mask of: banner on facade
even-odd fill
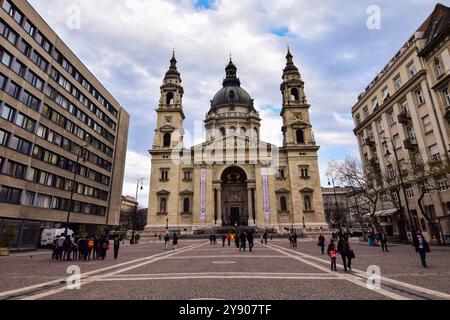
[[[269,192],[269,188],[268,173],[267,168],[261,168],[262,185],[263,189],[263,209],[265,220],[270,220],[270,209]]]
[[[201,190],[200,217],[201,220],[206,220],[206,169],[201,169]]]

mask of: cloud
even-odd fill
[[[142,154],[135,152],[131,150],[128,150],[126,158],[125,172],[125,176],[123,188],[123,195],[131,196],[136,198],[136,190],[138,179],[144,178],[143,189],[138,191],[138,198],[140,207],[148,207],[148,199],[150,183],[150,174],[151,164],[150,155]]]

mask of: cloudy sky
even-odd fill
[[[143,207],[147,205],[150,170],[150,158],[148,152],[152,142],[156,121],[155,109],[159,100],[160,86],[174,47],[185,90],[183,105],[186,116],[185,127],[191,131],[195,122],[203,120],[213,96],[221,87],[225,68],[231,52],[243,86],[255,100],[255,107],[261,112],[263,137],[265,141],[280,144],[281,140],[281,94],[279,89],[288,43],[304,80],[307,97],[312,106],[311,110],[314,133],[321,148],[319,155],[323,186],[327,184],[324,173],[329,161],[343,158],[348,154],[357,154],[356,140],[352,132],[351,108],[356,102],[358,95],[395,54],[433,10],[436,2],[429,0],[398,0],[394,1],[336,0],[311,1],[303,0],[97,0],[29,0],[34,7],[131,115],[124,194],[134,196],[138,177],[145,177],[145,190],[140,193],[139,199]],[[381,9],[381,29],[367,28],[368,9],[373,4]],[[80,28],[73,28],[73,18],[79,16]]]

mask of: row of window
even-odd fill
[[[0,90],[2,90],[14,98],[36,111],[38,111],[41,103],[41,101],[33,95],[27,91],[23,89],[16,83],[12,81],[8,81],[7,77],[0,73]]]
[[[106,201],[108,198],[108,192],[103,190],[92,187],[79,182],[74,182],[71,180],[48,172],[13,161],[0,158],[0,172],[5,175],[34,182],[45,186],[63,190],[66,191],[71,191],[73,186],[75,192],[78,194]]]
[[[100,119],[110,127],[114,130],[116,129],[116,123],[111,119],[102,111],[98,108],[84,95],[68,80],[58,72],[55,68],[51,67],[49,75],[50,74],[51,78],[67,91],[69,93],[84,105],[96,115]]]
[[[0,129],[0,146],[4,146],[23,154],[29,156],[30,154],[37,159],[55,166],[73,173],[76,171],[80,175],[92,180],[103,184],[109,186],[110,182],[110,178],[100,173],[85,166],[75,164],[77,163],[64,157],[56,154],[36,144],[33,146],[31,142],[12,134],[4,129]]]
[[[68,211],[70,206],[72,212],[90,215],[102,216],[106,216],[106,207],[93,204],[76,201],[71,201],[68,199],[33,192],[2,185],[0,187],[0,203],[5,203],[48,209],[63,211]]]
[[[41,138],[46,140],[78,156],[80,154],[82,147],[69,139],[66,138],[52,130],[30,118],[26,115],[19,112],[10,106],[6,104],[1,105],[1,100],[0,103],[0,110],[1,108],[0,117],[19,126],[28,131],[35,134]],[[112,164],[93,153],[85,149],[85,159],[90,162],[109,171],[112,169]]]
[[[110,142],[114,145],[115,136],[96,122],[91,118],[87,116],[87,115],[74,105],[58,91],[56,90],[48,84],[47,84],[45,88],[44,93],[52,100],[56,103],[76,116],[81,121],[88,125],[91,128]]]
[[[95,89],[62,55],[56,48],[52,46],[48,40],[43,35],[9,0],[5,0],[2,6],[3,8],[37,43],[46,51],[68,72],[79,82],[80,82],[85,89],[117,119],[118,113],[116,109],[103,97]],[[46,72],[49,65],[47,61],[35,51],[31,52],[31,46],[22,39],[23,43],[19,45],[23,48],[19,49],[27,56],[31,53],[30,59],[37,65]],[[8,28],[12,33],[12,35],[7,34],[6,37],[11,37],[10,42],[16,45],[19,37],[17,33],[11,30],[11,28],[3,21],[1,21],[0,26],[3,25],[2,29]],[[91,103],[90,109],[95,113],[97,108]],[[107,124],[113,123],[111,119],[108,118]]]
[[[309,166],[300,166],[299,168],[300,174],[300,178],[304,179],[308,179],[310,178],[309,173]],[[277,179],[282,180],[286,179],[287,177],[284,168],[279,168],[277,174]]]

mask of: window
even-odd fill
[[[394,79],[394,85],[396,90],[402,89],[401,88],[403,84],[402,83],[402,81],[400,75],[397,75]]]
[[[406,187],[405,185],[405,192],[408,199],[413,198],[414,198],[414,196],[413,187],[411,185],[407,185]]]
[[[434,145],[429,147],[430,157],[431,155],[431,161],[434,162],[439,162],[441,159],[438,145],[436,144]]]
[[[444,89],[443,92],[444,100],[447,107],[449,107],[450,105],[450,95],[448,89]]]
[[[383,101],[387,101],[390,97],[390,96],[389,92],[388,87],[385,87],[383,90]]]
[[[292,88],[291,91],[291,101],[299,101],[299,93],[297,89],[298,88]]]
[[[190,208],[190,199],[188,198],[184,198],[183,203],[183,213],[189,213],[191,211]]]
[[[426,116],[422,118],[422,122],[425,134],[427,134],[433,131],[433,127],[431,121],[431,119],[429,115]]]
[[[9,142],[9,146],[10,148],[19,152],[26,155],[29,155],[31,150],[31,146],[32,146],[31,142],[25,140],[18,137],[14,135],[15,136],[11,136],[11,138]]]
[[[50,196],[45,195],[41,194],[37,194],[37,195],[35,198],[35,200],[33,206],[39,208],[44,208],[48,209],[51,208],[51,202],[52,197]]]
[[[0,202],[14,204],[20,204],[20,199],[22,191],[22,190],[9,187],[5,186],[0,186]]]
[[[14,109],[9,106],[5,104],[2,109],[1,116],[4,119],[10,122],[13,122],[15,115],[15,109]]]
[[[26,20],[24,24],[23,29],[32,37],[34,37],[36,29],[32,23],[31,25],[31,22],[27,20]]]
[[[31,49],[31,47],[25,40],[21,39],[18,44],[18,48],[24,55],[28,57],[30,53]]]
[[[384,123],[382,119],[380,119],[377,121],[378,127],[378,131],[379,133],[383,133],[385,129],[384,127]]]
[[[160,180],[163,181],[168,181],[169,179],[169,169],[161,169],[160,172]]]
[[[33,206],[35,195],[35,193],[30,191],[24,191],[22,199],[21,204],[25,206]]]
[[[11,64],[13,57],[13,56],[4,50],[2,50],[0,54],[1,58],[1,62],[9,68]]]
[[[11,96],[17,99],[19,98],[20,91],[20,87],[15,83],[11,81],[6,85],[6,87],[4,91],[7,93]]]
[[[307,213],[308,212],[312,211],[311,198],[309,195],[305,195],[307,196],[304,196],[304,209]]]
[[[415,91],[415,93],[418,105],[420,106],[424,104],[425,102],[425,101],[422,89],[419,89]]]
[[[24,179],[25,177],[27,166],[14,161],[8,160],[4,165],[2,173],[6,175],[20,179]]]
[[[297,144],[304,144],[305,142],[304,134],[303,130],[299,129],[297,130],[296,131],[296,138]]]
[[[19,100],[26,105],[36,111],[38,111],[39,110],[40,102],[36,97],[32,95],[28,92],[27,91],[23,91],[21,96]]]
[[[5,146],[7,145],[9,141],[8,142],[10,134],[7,132],[0,129],[0,144],[1,146]]]
[[[357,126],[361,123],[361,117],[359,113],[355,115],[355,122]]]
[[[366,105],[363,109],[364,118],[367,119],[369,116],[369,110],[367,106]]]
[[[387,115],[388,115],[389,124],[392,125],[396,124],[397,122],[397,117],[395,115],[393,110],[389,110],[391,111],[388,111]]]
[[[389,164],[387,167],[387,169],[388,177],[392,179],[393,178],[394,178],[396,174],[395,175],[395,171],[394,168],[392,164]]]
[[[389,155],[390,153],[388,145],[386,141],[382,143],[383,147],[383,150],[385,155]]]
[[[33,50],[30,56],[30,59],[41,69],[45,72],[46,72],[48,66],[48,62],[39,54],[34,50]]]
[[[283,212],[287,212],[288,210],[286,196],[280,196],[280,211]]]
[[[16,59],[11,66],[11,69],[16,73],[22,77],[24,77],[26,69],[26,66],[18,60]]]
[[[189,170],[185,170],[184,173],[184,181],[192,181],[192,172]]]
[[[436,58],[434,61],[434,67],[436,75],[436,78],[439,78],[443,73],[443,71],[441,63],[439,59],[440,58]]]
[[[1,74],[0,75],[0,90],[4,90],[4,88],[7,82],[7,78]]]
[[[232,126],[232,128],[231,126],[229,130],[231,135],[232,135],[236,134],[236,127]]]
[[[447,191],[448,189],[447,177],[446,176],[442,176],[436,179],[436,181],[437,189],[441,192]]]
[[[171,145],[171,135],[170,133],[166,133],[165,135],[164,133],[163,142],[163,147],[170,147]]]
[[[277,179],[282,180],[286,178],[285,175],[285,169],[278,169],[277,178]]]
[[[167,199],[164,197],[160,199],[160,203],[159,210],[160,208],[159,212],[162,213],[166,213],[167,211]]]
[[[174,96],[173,92],[169,92],[166,97],[166,105],[170,106],[174,104]]]
[[[410,78],[414,77],[417,73],[417,70],[413,62],[411,62],[407,67]]]
[[[15,124],[21,127],[30,132],[34,132],[36,121],[33,120],[21,113],[19,113],[16,119]]]
[[[393,139],[395,148],[397,149],[401,149],[402,147],[401,138],[400,140],[400,136],[401,135],[397,134],[395,135],[394,135]]]
[[[44,81],[33,72],[29,70],[28,71],[25,76],[25,80],[35,87],[37,89],[40,91],[43,91],[44,83]]]
[[[240,131],[240,135],[245,136],[246,135],[246,131],[247,131],[245,127],[241,127]]]
[[[300,177],[304,179],[308,179],[309,177],[309,167],[305,166],[306,167],[300,167]]]

